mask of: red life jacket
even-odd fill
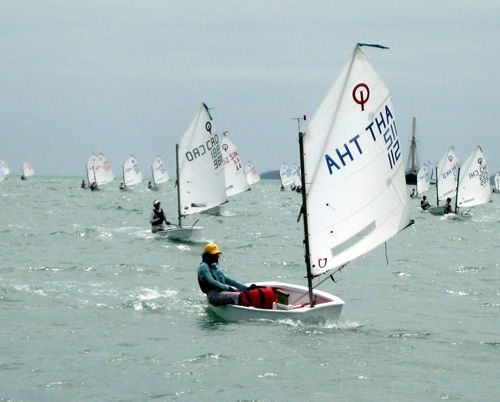
[[[272,309],[273,305],[273,302],[277,301],[277,296],[275,290],[271,287],[258,287],[251,290],[243,291],[239,291],[240,297],[239,304],[246,307],[251,306],[257,308]]]

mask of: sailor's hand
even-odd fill
[[[246,288],[248,289],[246,290],[253,290],[257,288],[257,285],[256,284],[252,284]]]
[[[237,292],[238,290],[238,289],[232,286],[229,286],[228,291],[233,292]]]

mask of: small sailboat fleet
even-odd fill
[[[411,224],[409,213],[409,199],[406,193],[405,175],[396,127],[391,94],[358,45],[347,63],[314,115],[305,134],[299,133],[299,143],[301,163],[302,203],[301,213],[303,220],[307,286],[276,282],[260,282],[255,285],[275,288],[278,299],[271,309],[266,309],[236,305],[208,306],[211,311],[228,321],[261,318],[276,320],[285,319],[299,320],[303,322],[320,322],[335,321],[339,318],[344,302],[338,297],[315,288],[312,280],[321,275],[332,275],[351,261],[378,246]]]
[[[123,165],[122,169],[123,177],[123,181],[120,185],[120,190],[126,190],[133,186],[138,184],[143,181],[143,176],[137,160],[134,155],[130,155],[127,159]]]
[[[437,206],[429,208],[426,210],[435,215],[446,215],[446,219],[462,219],[472,217],[470,211],[460,213],[459,208],[463,208],[472,207],[487,203],[491,201],[491,189],[489,181],[488,169],[485,156],[480,146],[477,147],[461,166],[459,162],[452,145],[442,158],[436,169],[436,198]],[[453,198],[455,199],[454,209],[448,206],[448,212],[445,205],[439,205],[440,201],[445,201],[450,205]]]
[[[151,166],[152,178],[152,184],[147,187],[152,191],[158,191],[158,185],[168,182],[170,178],[167,170],[161,157],[157,155],[154,159]]]

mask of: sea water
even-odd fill
[[[196,274],[204,244],[179,244],[151,234],[148,220],[154,198],[159,198],[170,220],[177,220],[176,189],[171,181],[156,192],[147,191],[143,184],[130,191],[119,191],[115,181],[98,192],[80,189],[78,177],[32,177],[25,182],[11,176],[0,184],[0,325],[0,399],[20,401],[88,401],[209,400],[226,401],[249,400],[273,401],[298,400],[318,401],[333,400],[442,400],[487,401],[500,399],[500,196],[493,193],[493,202],[473,209],[474,216],[469,221],[451,221],[419,211],[419,199],[411,199],[411,212],[415,224],[363,257],[357,259],[319,287],[337,295],[346,302],[339,323],[313,327],[291,322],[256,322],[227,323],[207,314],[205,296],[199,291]],[[215,241],[223,251],[220,266],[229,275],[243,282],[277,280],[305,285],[302,222],[296,222],[301,202],[299,193],[279,191],[278,181],[263,180],[225,205],[225,216],[197,215],[186,220],[204,227],[206,239]]]

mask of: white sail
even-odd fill
[[[106,157],[101,153],[97,155],[96,178],[97,178],[96,183],[100,185],[106,184],[114,180],[114,174],[110,165]]]
[[[252,163],[248,162],[246,166],[245,167],[245,173],[248,184],[250,186],[260,181],[260,176],[255,167]]]
[[[301,187],[301,178],[300,167],[296,165],[295,165],[291,167],[292,173],[292,181],[293,179],[292,187]]]
[[[94,181],[97,185],[95,174],[95,170],[94,166],[96,165],[97,161],[97,156],[93,153],[89,158],[86,165],[87,176],[89,184],[89,185],[93,183]]]
[[[206,105],[203,103],[180,141],[178,149],[179,190],[180,214],[187,215],[203,211],[219,205],[227,201],[224,173],[220,143],[220,138],[218,134]]]
[[[390,92],[358,46],[356,46],[348,62],[319,107],[311,121],[304,137],[304,160],[311,270],[314,276],[343,265],[386,241],[409,224],[409,200],[406,189],[405,174]]]
[[[4,175],[5,176],[9,175],[10,174],[10,170],[6,162],[2,160],[0,160],[0,169]]]
[[[161,184],[167,182],[170,178],[166,168],[163,161],[160,156],[156,156],[154,160],[153,161],[151,169],[152,169],[152,177],[155,184]]]
[[[0,182],[4,181],[5,177],[4,171],[0,168]]]
[[[34,175],[35,171],[31,164],[28,162],[24,162],[23,165],[23,176],[26,178]]]
[[[132,154],[126,161],[123,166],[123,182],[125,186],[132,186],[141,183],[143,180],[143,176],[137,160]]]
[[[437,194],[438,200],[446,200],[446,198],[454,196],[456,192],[458,169],[460,164],[452,146],[451,146],[440,161],[437,167]]]
[[[427,164],[425,164],[418,170],[417,177],[417,193],[420,194],[426,193],[430,188],[430,172],[429,168]]]
[[[280,176],[281,184],[284,186],[290,186],[294,183],[294,179],[293,174],[291,166],[290,168],[287,164],[283,164],[280,168]]]
[[[223,133],[221,141],[221,150],[223,159],[226,188],[226,192],[228,197],[235,195],[248,190],[249,188],[241,160],[235,146],[225,133]]]
[[[471,207],[487,203],[491,201],[491,192],[490,181],[486,159],[479,145],[476,149],[463,164],[460,170],[457,198],[457,207]]]
[[[494,177],[494,191],[496,192],[500,192],[500,172],[497,172]]]

